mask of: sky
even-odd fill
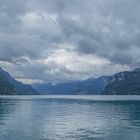
[[[92,77],[95,78],[104,75],[111,75],[121,71],[131,70],[140,66],[140,0],[0,0],[0,66],[7,71],[18,80],[28,84],[39,83],[59,83],[80,80],[84,80]]]

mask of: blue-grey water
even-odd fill
[[[12,96],[2,96],[0,99],[0,140],[140,140],[140,96],[112,96],[112,101],[110,96],[61,96],[61,98],[57,96],[40,96],[42,97],[34,96]]]

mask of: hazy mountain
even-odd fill
[[[122,72],[118,73],[113,76],[112,77],[109,82],[109,83],[106,87],[104,91],[103,90],[102,94],[108,94],[113,95],[111,94],[122,95],[128,95],[126,94],[131,95],[140,95],[140,68],[135,69],[134,71],[130,71]]]
[[[74,95],[79,94],[100,94],[104,89],[108,82],[109,78],[109,76],[104,76],[102,77],[101,77],[97,79],[91,79],[93,78],[83,81],[71,82],[67,83],[63,83],[55,85],[49,84],[37,84],[31,86],[36,89],[39,93],[44,94],[76,94]]]
[[[1,89],[0,90],[0,94],[13,94],[28,95],[37,94],[37,93],[30,85],[24,84],[14,79],[9,73],[5,71],[1,68],[0,69],[0,85]]]
[[[91,78],[84,81],[78,81],[65,83],[61,83],[56,85],[48,84],[36,84],[32,85],[32,87],[29,85],[21,83],[16,80],[8,73],[2,69],[0,67],[0,95],[35,95],[39,93],[42,94],[59,94],[57,95],[63,94],[67,95],[71,94],[75,94],[75,95],[79,94],[92,95],[104,94],[115,95],[140,95],[140,68],[138,68],[133,71],[127,71],[118,73],[113,76],[103,76],[97,79]]]
[[[75,94],[74,91],[74,90],[76,87],[78,82],[72,82],[68,83],[63,83],[55,85],[49,84],[35,84],[31,86],[35,89],[35,90],[41,94],[56,94],[54,95],[59,94],[66,94],[64,95],[69,94]]]
[[[103,76],[101,77],[96,79],[92,78],[78,83],[74,91],[75,93],[84,94],[90,94],[88,95],[92,94],[91,95],[93,94],[98,95],[96,94],[101,94],[101,93],[105,88],[108,83],[108,82],[110,78],[110,76]]]

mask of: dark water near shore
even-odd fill
[[[43,98],[36,100],[38,98],[27,98],[29,97],[23,98],[24,97],[14,99],[6,98],[2,97],[4,98],[0,98],[0,140],[140,140],[140,101],[132,101],[128,100],[120,101],[119,100],[115,101],[102,101],[90,100],[81,98],[76,100],[71,98],[67,99],[63,98],[59,99],[53,98]]]

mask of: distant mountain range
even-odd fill
[[[78,94],[77,93],[83,94],[94,95],[96,95],[101,94],[107,85],[109,81],[110,77],[111,76],[103,76],[96,79],[92,78],[91,78],[87,80],[79,82],[76,86],[75,91],[74,89],[74,93]]]
[[[89,95],[100,94],[105,88],[108,83],[108,82],[110,78],[110,76],[103,76],[101,77],[96,79],[92,78],[84,81],[71,82],[67,83],[63,83],[55,85],[49,84],[36,84],[32,85],[33,88],[37,90],[40,94],[56,94],[54,95],[61,94],[71,94],[78,95],[76,94],[81,94],[85,95],[83,94]]]
[[[53,95],[59,95],[63,94],[68,95],[114,95],[140,95],[140,68],[138,68],[133,71],[126,71],[118,73],[112,76],[103,76],[96,79],[95,78],[91,78],[84,81],[77,81],[65,83],[61,83],[56,85],[50,84],[35,84],[31,86],[26,84],[24,84],[16,80],[8,73],[1,68],[0,69],[0,95],[36,95],[40,94]]]
[[[32,86],[40,93],[43,94],[71,94],[78,95],[76,94],[91,95],[140,95],[140,68],[138,68],[133,71],[127,71],[118,73],[112,76],[103,76],[99,78],[96,79],[92,78],[89,79],[84,81],[73,82],[67,83],[63,83],[55,85],[49,84],[37,84]]]
[[[33,89],[30,85],[24,84],[16,80],[8,73],[1,68],[0,69],[0,95],[35,95],[39,93]]]

